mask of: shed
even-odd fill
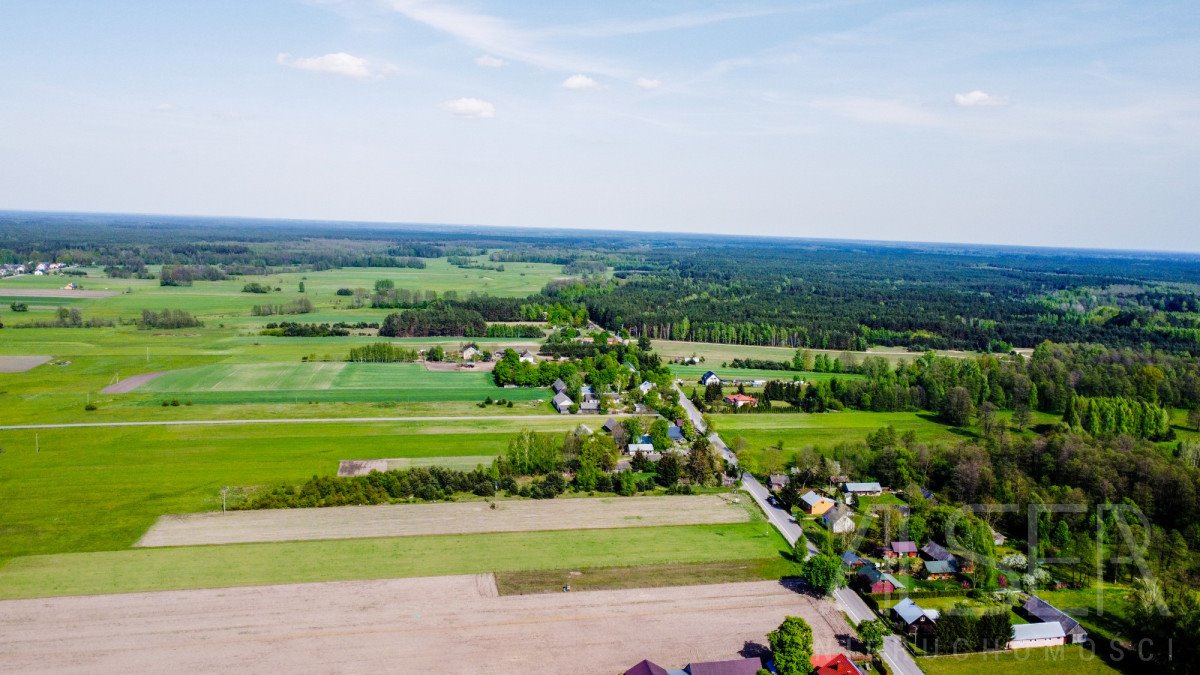
[[[1012,638],[1007,645],[1007,649],[1016,649],[1046,647],[1066,644],[1067,636],[1059,622],[1051,621],[1039,623],[1017,624],[1012,626]]]
[[[601,427],[602,430],[608,433],[614,433],[619,426],[618,421],[613,418],[608,418],[605,422]]]
[[[559,378],[552,383],[551,388],[555,393],[561,393],[567,391],[567,386],[563,380]]]
[[[1065,613],[1036,596],[1030,596],[1022,607],[1026,614],[1043,622],[1057,622],[1062,628],[1068,644],[1082,643],[1088,641],[1088,633],[1077,621]]]

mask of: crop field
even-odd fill
[[[335,474],[340,460],[497,455],[504,451],[514,434],[524,429],[561,433],[578,425],[578,417],[567,417],[354,423],[242,424],[211,426],[173,426],[0,430],[0,560],[31,554],[122,549],[131,545],[163,514],[219,510],[221,487],[295,485],[313,476]]]
[[[786,555],[790,548],[774,528],[764,522],[728,524],[415,536],[390,538],[346,539],[132,549],[114,551],[21,557],[0,568],[0,599],[327,581],[469,574],[486,572],[601,567],[769,558]]]
[[[551,500],[479,502],[386,505],[304,509],[282,509],[162,516],[136,545],[149,547],[307,540],[549,530],[564,530],[746,522],[751,518],[745,507],[716,495],[687,496],[590,498]]]

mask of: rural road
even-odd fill
[[[803,535],[802,530],[788,511],[770,504],[767,500],[770,493],[752,474],[742,472],[742,488],[752,496],[769,520],[793,547]],[[922,675],[922,671],[906,649],[901,638],[890,633],[886,638],[881,655],[895,675]],[[834,594],[837,603],[855,625],[862,621],[875,618],[875,614],[855,592],[847,588],[840,588]],[[700,413],[685,395],[680,387],[676,385],[680,403],[697,429],[703,432],[708,431]],[[737,464],[737,458],[716,432],[708,436],[711,443],[730,463]],[[806,539],[808,556],[816,555],[818,551],[811,541]]]
[[[0,430],[23,430],[101,427],[125,427],[194,425],[278,424],[400,422],[411,421],[455,421],[563,419],[564,415],[554,414],[538,415],[448,416],[364,417],[308,418],[240,419],[216,420],[185,420],[161,421],[109,422],[11,425],[0,426]],[[625,413],[612,413],[609,417],[624,417],[632,415]],[[592,420],[598,416],[583,416]]]

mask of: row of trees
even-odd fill
[[[170,329],[202,327],[203,323],[187,311],[166,309],[157,312],[143,308],[139,327],[149,329]]]
[[[251,315],[256,316],[292,315],[312,313],[315,309],[314,304],[307,298],[303,297],[286,303],[256,305],[251,308]]]
[[[463,336],[468,337],[478,337],[486,334],[487,326],[482,316],[478,312],[444,304],[435,307],[420,309],[413,309],[387,315],[379,332],[380,336],[393,337]]]
[[[419,355],[416,349],[402,347],[386,343],[375,343],[368,345],[351,348],[347,360],[351,362],[368,362],[381,363],[404,362],[414,362],[418,360]]]

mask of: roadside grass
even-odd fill
[[[917,664],[928,675],[975,675],[980,672],[992,675],[1033,675],[1071,673],[1075,675],[1095,675],[1121,673],[1086,647],[1079,645],[1067,645],[1057,647],[1026,649],[965,655],[952,655],[916,658]]]
[[[786,543],[770,525],[761,522],[740,524],[457,535],[166,548],[24,557],[11,561],[0,570],[0,599],[6,599],[253,585],[539,570],[550,568],[592,569],[622,565],[632,566],[768,559],[785,555]]]
[[[219,510],[221,487],[298,484],[315,475],[332,475],[341,459],[475,457],[502,453],[515,433],[527,429],[563,434],[580,423],[575,415],[559,419],[465,420],[310,424],[234,424],[230,425],[47,429],[0,431],[0,546],[0,560],[24,555],[120,549],[132,545],[161,514]]]
[[[561,592],[564,585],[570,585],[572,591],[606,590],[711,584],[769,580],[799,575],[801,565],[778,556],[766,558],[692,563],[675,563],[633,566],[498,572],[495,576],[500,595],[516,595]]]

